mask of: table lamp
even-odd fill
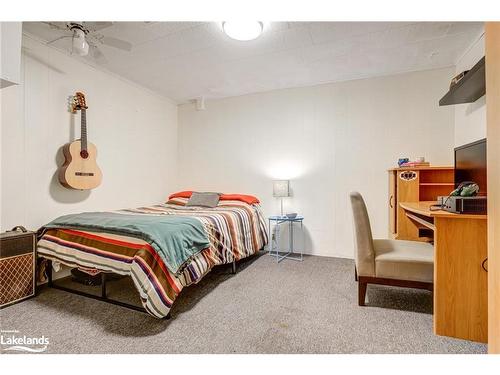
[[[276,197],[281,198],[281,216],[283,216],[283,197],[289,197],[290,195],[289,184],[289,180],[277,180],[273,181],[273,197]]]

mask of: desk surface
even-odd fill
[[[483,215],[461,214],[453,213],[442,210],[431,210],[430,207],[437,203],[434,201],[422,201],[418,202],[400,202],[399,204],[404,210],[429,217],[440,217],[444,218],[465,219],[480,219],[484,220],[487,219],[487,215]]]

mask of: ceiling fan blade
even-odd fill
[[[90,54],[93,59],[99,64],[106,64],[107,62],[107,60],[98,47],[92,44],[89,45],[90,49]]]
[[[105,36],[99,39],[103,44],[119,49],[129,51],[133,50],[132,49],[132,44],[129,42],[119,39],[111,37],[107,37]]]
[[[42,22],[45,24],[49,26],[50,28],[59,30],[63,30],[67,31],[68,30],[67,23],[65,22]]]
[[[111,26],[113,25],[113,22],[106,22],[100,21],[102,22],[83,22],[83,26],[88,30],[91,32],[93,32],[98,31]]]
[[[73,38],[72,37],[71,35],[65,35],[67,36],[62,36],[55,39],[47,42],[46,44],[49,45],[63,39],[69,38]]]

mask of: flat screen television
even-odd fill
[[[479,185],[479,195],[486,196],[487,194],[487,148],[486,139],[481,140],[455,148],[455,168],[454,177],[455,189],[461,183],[465,181],[473,181]]]

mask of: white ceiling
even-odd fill
[[[105,46],[100,47],[107,60],[101,67],[179,102],[185,102],[199,97],[217,98],[278,89],[392,74],[409,71],[415,71],[454,65],[458,59],[480,34],[484,24],[477,22],[351,22],[273,22],[268,24],[264,33],[256,41],[238,42],[227,37],[216,22],[117,22],[99,32],[103,35],[127,40],[133,44],[132,52],[128,52]],[[51,41],[62,35],[60,31],[51,29],[46,23],[28,22],[23,25],[24,31],[46,42]],[[50,44],[56,48],[70,50],[70,39],[64,39]]]

